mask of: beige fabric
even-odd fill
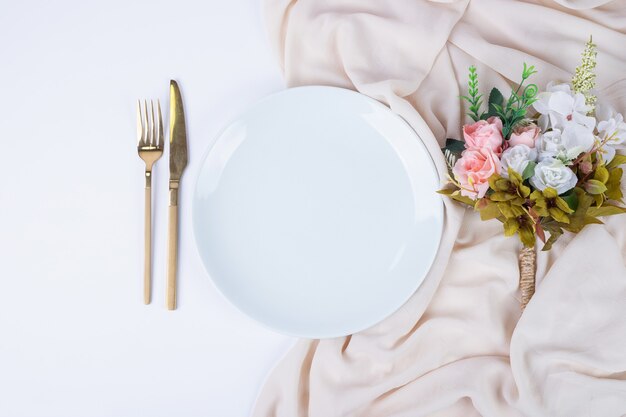
[[[301,417],[370,416],[390,417],[445,416],[619,417],[626,414],[626,216],[608,219],[606,226],[590,226],[576,237],[564,236],[552,252],[538,254],[538,290],[520,319],[517,259],[519,243],[503,236],[499,222],[481,222],[476,214],[446,200],[446,227],[436,263],[421,288],[396,314],[376,326],[347,338],[300,342],[276,368],[260,394],[253,416]],[[576,0],[521,2],[501,0],[446,1],[406,0],[268,0],[265,5],[268,26],[289,86],[320,84],[356,89],[389,105],[415,128],[428,148],[443,176],[446,168],[439,148],[447,136],[459,138],[464,115],[457,98],[464,90],[468,65],[476,64],[483,89],[494,85],[506,91],[509,82],[518,80],[523,62],[536,65],[540,72],[534,79],[541,88],[550,80],[569,80],[590,33],[599,46],[598,66],[600,95],[626,113],[626,1]]]

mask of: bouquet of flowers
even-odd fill
[[[523,245],[520,255],[520,267],[523,308],[534,292],[535,264],[535,242],[539,239],[543,244],[543,250],[549,250],[557,239],[566,231],[576,233],[589,224],[602,223],[599,217],[624,213],[621,180],[626,156],[620,153],[626,146],[626,124],[622,115],[597,100],[593,93],[595,82],[596,50],[591,38],[583,53],[583,58],[570,83],[549,83],[545,91],[539,92],[537,85],[526,82],[536,72],[534,67],[524,64],[520,84],[506,97],[496,88],[491,89],[483,111],[483,95],[479,93],[476,67],[470,67],[468,94],[461,98],[469,103],[468,115],[474,122],[463,126],[464,141],[448,139],[443,150],[449,168],[450,186],[439,192],[459,202],[472,207],[479,212],[482,220],[496,219],[503,223],[505,236],[518,235]]]

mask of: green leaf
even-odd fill
[[[562,199],[566,202],[570,209],[574,211],[577,209],[578,205],[578,197],[576,193],[570,190],[570,191],[566,193],[559,197]]]
[[[529,161],[529,162],[524,170],[522,174],[522,179],[525,180],[532,177],[534,174],[535,168],[537,164],[537,163],[533,161]]]
[[[603,204],[605,200],[604,194],[597,194],[593,195],[595,202],[595,203],[597,207],[601,207]]]
[[[523,70],[522,75],[523,79],[529,78],[529,77],[537,72],[535,69],[534,65],[529,66],[528,67],[526,63],[523,63]]]
[[[521,206],[512,205],[508,203],[501,202],[496,204],[500,212],[506,219],[510,219],[525,215],[526,213]]]
[[[543,190],[543,195],[547,198],[555,198],[558,196],[558,192],[554,188],[550,187],[548,187]]]
[[[570,224],[570,220],[569,218],[563,211],[556,207],[554,207],[548,209],[550,216],[560,223]]]
[[[592,207],[587,211],[587,215],[596,217],[603,216],[617,215],[618,214],[626,213],[626,208],[620,207],[618,206],[605,204],[604,206],[600,207]]]
[[[489,179],[489,184],[491,188],[495,191],[505,191],[509,190],[511,184],[509,180],[505,178],[496,175],[492,175]]]
[[[502,105],[504,98],[502,94],[498,89],[494,87],[490,92],[488,100],[489,105],[495,104]]]
[[[594,195],[597,194],[601,194],[608,190],[605,184],[597,180],[593,179],[587,181],[584,185],[585,190],[590,194]]]
[[[567,202],[562,198],[561,197],[557,197],[554,201],[559,209],[565,213],[569,214],[574,213],[575,210],[571,208]]]
[[[508,203],[500,202],[502,203],[497,203],[497,206],[502,215],[507,219],[508,219],[516,217],[512,209],[512,206]]]
[[[594,179],[606,184],[609,178],[609,172],[605,166],[601,165],[596,168],[596,170],[594,174]]]
[[[486,118],[496,116],[499,108],[501,111],[503,102],[504,102],[504,98],[502,94],[498,89],[494,87],[491,91],[489,95],[488,102],[488,110]]]
[[[613,168],[617,167],[623,164],[626,164],[626,155],[624,155],[616,154],[609,164],[605,165],[609,170]]]
[[[442,195],[450,196],[451,195],[455,192],[459,191],[458,190],[457,188],[446,188],[436,191],[438,193]]]
[[[497,204],[487,199],[483,198],[484,199],[479,200],[475,207],[479,211],[481,219],[484,221],[493,219],[499,217],[501,214]]]
[[[511,194],[501,191],[497,191],[499,192],[494,192],[490,197],[492,201],[499,202],[509,201],[514,199],[517,198],[517,194]]]
[[[449,196],[454,200],[472,207],[474,207],[476,202],[472,199],[466,196],[461,195],[459,191],[454,193]]]
[[[595,224],[604,224],[603,222],[595,217],[588,215],[587,214],[584,218],[584,225]]]
[[[481,95],[478,94],[478,75],[475,66],[470,66],[469,70],[468,91],[468,96],[461,96],[461,99],[466,100],[470,104],[469,109],[470,111],[466,114],[469,116],[475,121],[478,121],[482,115],[480,109],[482,104]]]
[[[609,173],[609,180],[606,182],[607,190],[606,194],[607,198],[616,201],[622,201],[623,195],[621,188],[621,179],[623,175],[623,168],[613,168]]]
[[[583,189],[577,187],[573,190],[577,194],[578,200],[578,206],[574,214],[570,216],[570,225],[560,225],[570,231],[576,233],[583,229],[585,225],[585,216],[594,200],[591,196],[586,193]]]
[[[546,242],[542,249],[542,251],[547,251],[551,249],[553,245],[564,232],[563,231],[560,227],[550,228],[550,236]]]
[[[527,247],[534,247],[536,239],[534,230],[530,227],[521,227],[519,230],[519,236],[522,243]]]
[[[508,167],[508,172],[507,172],[509,176],[510,182],[517,185],[518,184],[520,184],[523,180],[521,175],[515,171],[512,167]]]
[[[448,150],[454,154],[456,155],[460,155],[465,149],[465,144],[463,141],[455,139],[449,138],[447,138],[443,150]]]
[[[509,237],[514,235],[520,228],[520,225],[517,219],[512,218],[514,219],[507,219],[504,223],[504,232],[505,236]]]

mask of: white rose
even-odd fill
[[[534,175],[530,178],[530,182],[533,187],[542,191],[549,187],[555,189],[558,194],[562,194],[575,187],[578,180],[574,172],[568,167],[564,165],[562,161],[552,158],[551,158],[540,161],[535,168]]]
[[[542,160],[548,158],[555,158],[564,151],[561,138],[561,129],[556,129],[543,133],[538,139],[536,145],[538,149],[539,153],[539,159]]]
[[[590,151],[593,147],[595,143],[595,138],[592,131],[581,125],[575,124],[567,124],[563,130],[557,129],[547,132],[541,135],[538,140],[537,145],[539,149],[539,159],[542,160],[549,158],[556,158],[565,161],[570,161],[576,158],[582,153]]]
[[[502,176],[508,179],[508,170],[509,168],[521,175],[527,167],[528,163],[537,159],[537,150],[524,144],[519,144],[509,148],[504,151],[501,157],[502,169]]]

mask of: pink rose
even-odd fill
[[[536,140],[541,132],[540,128],[534,124],[532,124],[525,127],[519,128],[514,131],[511,135],[509,139],[509,146],[515,146],[519,144],[523,144],[534,149]]]
[[[488,179],[495,174],[500,174],[501,170],[501,162],[495,153],[491,149],[485,148],[480,149],[468,149],[464,151],[460,159],[458,159],[453,169],[454,176],[461,186],[461,195],[469,197],[473,199],[482,198],[489,188]]]
[[[502,123],[500,119],[496,117],[492,117],[486,120],[480,120],[470,125],[463,126],[463,133],[465,141],[465,145],[467,149],[481,149],[485,148],[489,149],[499,156],[502,152],[503,141],[502,132]]]

